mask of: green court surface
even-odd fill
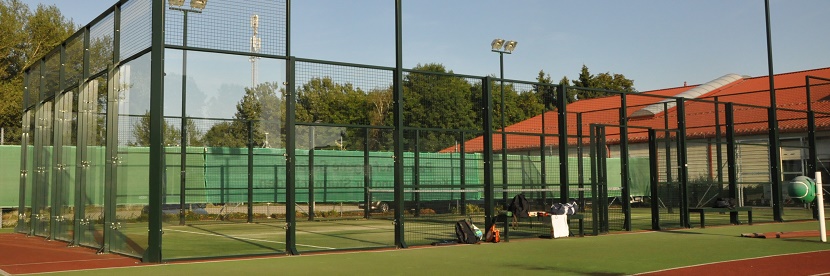
[[[164,260],[173,260],[212,257],[275,254],[286,254],[286,222],[280,219],[261,219],[251,223],[240,221],[188,221],[185,225],[169,222],[164,224],[163,234],[164,242],[162,247]],[[394,248],[394,224],[391,216],[373,216],[372,219],[355,218],[323,219],[313,221],[299,220],[296,225],[296,248],[301,254],[322,251],[355,250]],[[483,225],[483,214],[468,216],[446,214],[415,217],[406,217],[405,235],[407,244],[414,246],[455,239],[454,226],[455,221],[469,217],[479,226]],[[536,239],[540,235],[549,234],[549,228],[539,223],[523,221],[517,229],[510,230],[510,239]],[[631,222],[633,231],[647,230],[651,229],[651,217],[649,208],[633,208]],[[706,217],[707,227],[730,225],[729,214],[710,213]],[[127,236],[136,239],[136,243],[141,244],[146,226],[140,224],[122,230]],[[757,207],[753,214],[753,221],[757,223],[772,222],[771,210]],[[675,213],[675,217],[665,216],[662,229],[680,228],[678,221],[673,224],[668,220],[679,220]],[[585,233],[592,234],[590,213],[586,213]],[[620,221],[609,228],[612,233],[620,233],[624,225]],[[699,217],[694,214],[690,218],[690,225],[695,228],[699,227]],[[747,223],[746,213],[740,213],[739,218],[742,223]],[[572,233],[576,233],[576,222],[571,221]],[[619,210],[612,210],[615,214],[621,220],[622,215]]]
[[[188,221],[184,226],[173,223],[165,223],[163,229],[163,258],[170,260],[211,257],[271,254],[286,254],[286,224],[284,220],[276,219],[261,219],[251,223],[240,221]],[[384,216],[373,216],[372,219],[357,218],[335,219],[323,219],[311,221],[301,220],[296,223],[296,249],[302,253],[321,251],[389,248],[395,247],[393,218]],[[455,238],[454,225],[455,221],[466,218],[458,215],[432,215],[426,216],[407,218],[406,236],[408,244],[423,245]],[[142,238],[140,226],[122,231],[129,237]]]
[[[818,229],[818,223],[814,221],[801,222],[773,223],[688,229],[658,232],[632,232],[579,238],[575,237],[556,239],[525,239],[495,244],[489,243],[474,245],[440,246],[428,246],[405,249],[387,249],[371,251],[272,257],[241,260],[218,260],[188,263],[172,263],[137,267],[55,273],[61,275],[208,275],[230,274],[239,275],[284,274],[313,275],[438,275],[462,273],[466,274],[565,275],[625,275],[698,264],[781,254],[822,250],[830,250],[830,244],[821,242],[816,238],[774,239],[740,238],[740,233],[809,230]]]

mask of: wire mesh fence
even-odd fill
[[[554,203],[576,202],[588,233],[690,227],[689,208],[709,208],[719,198],[736,197],[740,206],[753,207],[756,222],[812,219],[814,207],[787,196],[786,184],[791,178],[815,171],[827,173],[826,139],[807,136],[811,130],[826,131],[830,111],[826,109],[827,79],[811,78],[806,86],[780,88],[776,107],[770,107],[768,91],[747,91],[692,99],[677,96],[691,87],[634,93],[454,74],[439,64],[427,64],[411,70],[287,57],[287,3],[277,0],[212,2],[207,8],[164,6],[164,34],[151,34],[153,0],[120,1],[112,10],[27,69],[24,122],[26,141],[21,163],[31,175],[24,174],[19,231],[142,258],[153,246],[146,230],[159,219],[165,246],[160,249],[167,260],[239,255],[277,254],[422,245],[455,241],[455,222],[467,219],[480,228],[509,223],[512,238],[532,238],[551,234],[551,224],[544,217]],[[163,69],[164,106],[151,106],[152,40],[163,38],[165,61]],[[528,199],[527,219],[506,215],[519,194]],[[151,143],[153,119],[161,118],[161,145]],[[735,224],[729,214],[711,214],[709,224]],[[151,149],[164,149],[159,160],[151,159]],[[163,174],[159,179],[148,174],[159,166]],[[772,127],[770,114],[775,114],[778,127]],[[149,206],[158,197],[161,206]],[[157,185],[161,194],[149,193]]]

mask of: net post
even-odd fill
[[[826,225],[824,208],[823,187],[822,181],[821,172],[817,172],[815,175],[816,179],[816,189],[818,189],[817,193],[818,209],[818,215],[820,236],[820,240],[823,242],[827,241]]]

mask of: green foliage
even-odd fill
[[[150,116],[149,111],[142,116],[138,122],[134,123],[132,132],[136,140],[130,143],[131,146],[150,146]],[[181,145],[181,129],[164,120],[163,122],[164,146]],[[195,125],[191,126],[193,121],[189,121],[188,128],[195,132],[190,134],[194,136],[199,136],[195,128]]]
[[[466,210],[467,214],[470,214],[483,213],[484,211],[485,210],[481,207],[477,205],[473,204],[466,204]]]
[[[442,64],[431,63],[417,66],[413,70],[441,73],[439,74],[417,73],[411,73],[405,76],[402,83],[404,99],[404,124],[408,127],[454,129],[477,129],[477,122],[481,121],[479,117],[481,113],[476,110],[481,108],[477,103],[481,103],[481,93],[472,91],[481,91],[481,87],[473,88],[465,79],[442,74],[448,72]],[[430,132],[420,137],[420,151],[437,151],[455,144],[457,138],[451,133],[444,133]]]
[[[592,75],[586,65],[583,65],[577,80],[573,80],[573,86],[579,87],[600,89],[631,93],[636,93],[637,91],[633,86],[633,80],[627,79],[623,74],[612,74],[608,72]],[[581,90],[578,96],[582,99],[594,98],[608,96],[612,94],[607,92]]]
[[[207,146],[238,147],[247,147],[248,143],[249,122],[251,123],[254,146],[276,145],[279,140],[284,115],[282,99],[276,96],[277,84],[265,82],[260,84],[253,88],[245,88],[245,94],[236,106],[237,111],[234,116],[235,120],[216,124],[205,133],[203,139],[203,144]],[[265,141],[265,133],[274,134],[268,137],[269,142]]]
[[[23,71],[25,67],[38,60],[61,43],[76,30],[71,20],[64,18],[55,6],[39,5],[33,13],[28,5],[19,0],[0,0],[0,44],[0,86],[0,112],[0,125],[5,131],[6,143],[19,143],[21,134]]]
[[[541,102],[546,110],[552,110],[555,108],[556,104],[555,100],[556,96],[556,87],[549,85],[553,85],[550,75],[546,73],[541,69],[536,79],[539,84],[534,85],[534,91],[538,98],[539,102]]]

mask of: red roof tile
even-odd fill
[[[765,134],[768,130],[768,109],[763,107],[769,106],[769,77],[764,76],[745,78],[726,85],[699,97],[705,101],[685,101],[687,138],[703,138],[715,136],[715,106],[712,102],[717,97],[718,102],[734,102],[735,131],[737,135]],[[779,108],[778,115],[780,132],[802,132],[806,130],[806,120],[805,113],[788,110],[807,111],[806,76],[812,76],[830,79],[830,67],[824,68],[775,75],[776,104]],[[588,137],[590,124],[619,125],[620,96],[607,97],[581,100],[567,105],[569,136],[577,136],[576,113],[582,113],[582,136]],[[558,133],[557,112],[550,111],[544,114],[526,120],[507,127],[507,147],[509,151],[538,149],[542,143],[539,137],[544,126],[544,134],[553,135]],[[657,103],[665,99],[657,96],[670,97],[695,87],[697,85],[656,90],[626,95],[626,106],[628,115],[649,105]],[[668,112],[661,112],[651,117],[629,118],[629,126],[646,127],[656,129],[676,129],[677,115],[675,107],[669,107]],[[830,113],[830,82],[823,82],[828,85],[811,86],[811,100],[813,111]],[[646,142],[647,134],[645,129],[631,127],[629,131],[629,142]],[[477,137],[466,142],[466,151],[471,152],[483,152],[483,137]],[[606,141],[610,143],[619,142],[619,128],[609,127],[606,130]],[[817,116],[816,125],[821,128],[830,129],[830,116]],[[502,149],[501,134],[493,134],[493,149],[498,151]],[[544,146],[559,145],[557,136],[546,136]],[[718,112],[721,126],[725,123],[724,107],[720,105]],[[577,137],[569,138],[569,144],[577,144]],[[442,151],[453,151],[454,147]],[[666,116],[668,116],[668,128],[666,124]]]

